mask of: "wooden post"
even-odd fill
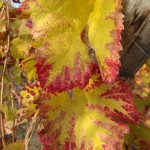
[[[122,65],[120,68],[120,76],[122,76],[126,78],[126,79],[131,77],[131,79],[134,75],[148,59],[149,57],[150,59],[150,0],[126,0],[126,2],[124,2],[124,8],[123,12],[125,16],[124,21],[125,30],[122,33],[122,39],[123,51],[120,52],[121,58],[120,60]]]

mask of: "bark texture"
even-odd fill
[[[122,38],[123,52],[122,50],[120,54],[121,56],[121,63],[122,65],[120,69],[120,76],[122,76],[126,78],[132,78],[134,75],[148,59],[149,57],[150,59],[150,0],[126,0],[123,5],[124,5],[124,9],[123,12],[125,16],[124,21],[125,30],[122,33]]]

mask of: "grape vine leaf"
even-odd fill
[[[23,75],[27,77],[28,80],[36,80],[37,78],[36,70],[35,66],[36,62],[35,57],[36,56],[32,55],[31,56],[26,58],[23,60],[22,60],[21,64],[21,68]]]
[[[40,111],[40,116],[45,119],[47,119],[44,124],[44,128],[39,133],[40,142],[44,145],[44,150],[53,149],[65,149],[69,150],[76,149],[105,149],[118,150],[122,149],[123,140],[124,134],[127,134],[129,130],[128,125],[124,122],[132,122],[137,123],[138,121],[137,114],[132,98],[131,94],[126,85],[121,79],[117,79],[114,85],[111,87],[107,85],[103,82],[101,77],[95,75],[90,81],[89,86],[88,84],[84,90],[78,89],[74,89],[72,93],[68,94],[67,92],[58,93],[57,95],[50,95],[50,98],[45,98],[41,97],[38,101],[38,107]]]
[[[119,65],[120,65],[118,52],[121,46],[119,41],[120,39],[120,32],[122,28],[121,23],[122,16],[119,12],[118,8],[120,3],[120,1],[115,2],[111,0],[109,4],[103,1],[99,3],[99,0],[88,0],[90,1],[82,0],[83,1],[76,0],[70,1],[52,0],[48,1],[44,0],[33,0],[35,1],[25,0],[20,8],[23,14],[30,14],[30,16],[26,23],[33,37],[37,41],[42,39],[42,45],[36,49],[36,54],[37,63],[36,65],[38,77],[42,88],[52,93],[59,92],[72,89],[74,87],[84,88],[88,83],[91,76],[91,70],[90,59],[88,55],[89,50],[89,46],[82,41],[85,35],[82,35],[83,31],[86,30],[85,32],[89,32],[89,40],[90,46],[94,48],[103,76],[104,80],[109,82],[109,83],[114,81],[117,74]],[[100,36],[95,36],[95,30],[92,30],[97,23],[97,27],[96,31]],[[112,14],[117,15],[118,19],[112,19]],[[105,49],[106,44],[112,50]],[[106,36],[105,41],[101,37],[101,35]],[[94,39],[97,42],[95,47]],[[94,19],[96,14],[98,15],[96,19]],[[105,21],[106,16],[109,21]],[[98,44],[102,46],[97,48]],[[104,19],[100,19],[102,15]],[[101,7],[104,9],[101,12]],[[99,44],[98,41],[102,42]],[[116,28],[115,22],[117,26]]]
[[[75,0],[71,1],[67,0],[65,2],[60,0],[52,0],[48,1],[44,0],[34,0],[36,1],[25,0],[20,8],[21,10],[22,8],[23,13],[30,14],[30,18],[27,20],[26,24],[30,29],[31,33],[36,40],[42,38],[48,34],[52,37],[58,34],[62,34],[68,32],[77,32],[77,33],[79,37],[81,33],[85,27],[89,16],[93,8],[95,0],[88,0],[90,1],[82,0],[83,1]],[[47,36],[44,40],[48,38]],[[72,29],[74,28],[75,30]],[[69,37],[68,40],[69,42]]]
[[[3,104],[2,107],[2,111],[5,115],[5,119],[8,121],[15,120],[17,117],[17,109],[14,107],[10,108],[9,109],[7,104]]]
[[[19,64],[17,62],[13,67],[13,72],[12,77],[16,85],[21,83],[22,81],[20,70]]]
[[[150,118],[149,116],[150,112],[148,108],[148,106],[145,102],[147,101],[145,100],[138,95],[134,95],[134,102],[136,106],[137,110],[139,114],[139,119],[140,123],[137,125],[132,124],[130,123],[129,125],[130,129],[130,133],[128,133],[125,137],[125,144],[128,145],[134,145],[132,146],[136,149],[148,150],[150,146],[150,134],[149,136],[150,128]]]
[[[11,45],[12,44],[10,48],[11,56],[15,59],[23,59],[27,57],[29,52],[30,47],[30,43],[29,45],[28,41],[26,41],[17,37],[18,38],[16,38],[11,41]]]
[[[67,0],[66,2],[61,2],[63,1],[58,0],[54,2],[53,0],[49,1],[44,1],[38,0],[36,1],[25,1],[22,6],[22,8],[26,8],[25,12],[26,11],[30,11],[31,15],[27,22],[27,26],[31,29],[31,33],[35,40],[43,40],[43,45],[36,49],[37,54],[36,59],[37,57],[37,64],[35,65],[37,69],[37,73],[42,87],[48,91],[53,93],[58,91],[59,92],[66,90],[73,89],[71,88],[76,87],[84,88],[87,84],[89,80],[90,76],[90,62],[88,54],[88,50],[82,41],[80,35],[86,24],[89,14],[92,9],[94,2],[93,0],[87,1],[83,0],[82,3],[76,0],[72,1]]]
[[[21,26],[17,29],[19,29],[18,34],[19,37],[23,39],[28,39],[32,36],[30,34],[30,30],[26,25],[27,19],[22,19],[18,24]]]
[[[121,39],[120,33],[123,28],[122,20],[123,16],[120,12],[121,4],[121,0],[115,0],[117,1],[111,0],[107,1],[103,0],[96,0],[95,3],[93,11],[89,19],[89,29],[88,34],[91,47],[95,50],[96,56],[101,72],[104,81],[108,83],[111,83],[115,81],[115,79],[119,72],[120,61],[119,60],[119,55],[118,50],[119,52],[122,48],[120,41]]]
[[[55,46],[49,45],[47,49],[51,51],[51,55],[46,58],[42,58],[41,53],[40,55],[37,59],[36,67],[39,81],[40,81],[41,87],[52,93],[59,92],[72,89],[73,87],[77,87],[84,88],[88,83],[90,76],[91,76],[90,63],[86,48],[82,42],[80,41],[80,37],[77,36],[72,33],[68,33],[62,37],[58,38],[54,38],[50,41],[55,43]],[[62,44],[57,45],[58,42],[63,40]],[[46,44],[45,46],[41,47],[42,50],[46,48],[47,48]],[[51,48],[55,50],[54,53],[48,48]],[[69,43],[68,41],[69,38]]]
[[[22,108],[19,109],[17,113],[18,115],[18,120],[21,121],[24,119],[27,119],[33,115],[37,110],[37,104],[35,104],[35,101],[38,99],[39,95],[39,91],[37,86],[32,87],[32,88],[28,86],[26,86],[25,85],[24,90],[21,91],[20,94],[22,101],[21,99]]]

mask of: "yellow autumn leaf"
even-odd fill
[[[123,16],[120,12],[121,2],[121,0],[115,0],[117,1],[111,0],[107,1],[103,0],[96,0],[93,11],[90,16],[88,21],[89,27],[88,35],[90,44],[93,49],[95,50],[96,56],[101,72],[104,81],[108,83],[112,83],[115,79],[119,72],[119,68],[120,64],[118,51],[122,49],[120,41],[121,40],[120,33],[123,28],[122,21]]]

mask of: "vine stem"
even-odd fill
[[[23,146],[23,150],[29,150],[29,143],[32,137],[32,136],[35,131],[37,126],[38,126],[40,120],[38,116],[39,112],[40,111],[37,111],[32,118],[31,123],[30,121],[30,125],[28,129],[25,137],[25,141]]]
[[[5,52],[6,56],[5,60],[4,61],[3,69],[1,79],[1,85],[0,100],[0,104],[2,107],[3,103],[4,88],[4,78],[6,70],[7,62],[7,53],[9,52],[10,44],[10,36],[8,32],[7,39],[7,48]],[[4,148],[6,147],[5,134],[4,124],[4,120],[2,110],[0,113],[1,128],[2,139],[2,143]],[[10,20],[9,13],[9,0],[8,0],[6,4],[6,8],[7,22],[7,31],[9,32],[10,23],[9,18]]]
[[[0,100],[0,104],[2,107],[3,103],[3,99],[4,85],[4,78],[6,67],[7,61],[5,58],[4,63],[3,70],[1,80],[1,89]],[[2,142],[4,149],[6,147],[5,136],[4,124],[2,110],[0,114],[1,126],[1,130],[2,138]]]
[[[14,81],[12,76],[11,75],[10,73],[11,81],[11,88],[10,86],[11,92],[11,101],[12,109],[14,106],[14,96],[12,91],[14,90]],[[15,120],[13,120],[12,134],[12,142],[15,142]]]

